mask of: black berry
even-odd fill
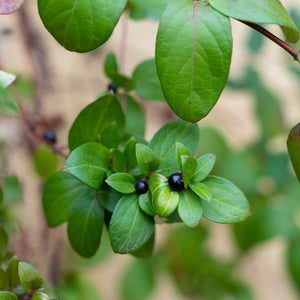
[[[117,88],[113,82],[110,82],[108,85],[107,89],[109,90],[107,91],[112,91],[115,95],[117,92]]]
[[[57,139],[55,133],[52,131],[46,131],[43,135],[44,138],[49,141],[53,143],[56,143]]]
[[[140,195],[143,194],[147,193],[149,188],[147,182],[143,181],[138,181],[135,185],[135,187],[136,193]]]
[[[169,186],[172,191],[179,191],[184,190],[184,185],[183,178],[181,173],[174,173],[169,177],[168,182]]]

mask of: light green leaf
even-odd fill
[[[197,161],[193,157],[186,155],[182,155],[181,158],[182,173],[183,177],[184,186],[185,190],[190,183],[196,169],[197,165]]]
[[[291,42],[295,42],[299,39],[299,35],[297,27],[288,13],[282,5],[280,1],[276,0],[241,0],[237,1],[225,0],[207,0],[215,9],[219,11],[223,14],[238,20],[248,21],[253,23],[270,24],[275,24],[280,25],[287,38]]]
[[[149,59],[139,64],[136,68],[133,73],[133,79],[135,82],[135,91],[138,96],[146,100],[159,101],[164,101],[164,97],[162,91],[156,68],[155,61],[154,59]],[[142,1],[140,2],[146,3],[146,1]]]
[[[113,75],[118,73],[118,65],[116,55],[113,53],[109,53],[106,57],[104,65],[104,69],[105,73],[108,78],[111,78]]]
[[[87,52],[97,48],[108,40],[112,33],[125,7],[127,0],[120,0],[116,2],[109,0],[39,0],[38,5],[39,13],[43,23],[46,28],[50,33],[62,46],[71,51],[82,52]]]
[[[36,292],[31,299],[34,300],[48,300],[49,298],[47,294],[40,292]]]
[[[7,252],[8,242],[8,235],[7,233],[1,225],[0,226],[0,258]]]
[[[19,265],[18,270],[20,279],[22,286],[26,293],[30,293],[37,290],[41,287],[44,282],[43,278],[39,275],[37,271],[33,266],[28,263],[24,262],[19,262]]]
[[[161,19],[156,42],[156,63],[158,75],[160,80],[165,98],[172,110],[181,118],[187,121],[196,122],[205,117],[214,106],[226,84],[228,77],[231,59],[232,45],[231,30],[228,17],[221,14],[208,5],[205,0],[196,1],[184,0],[172,0],[167,7]]]
[[[90,104],[81,111],[75,120],[70,130],[69,135],[69,147],[71,151],[82,144],[89,142],[98,142],[105,138],[104,135],[108,135],[112,134],[109,131],[105,133],[106,129],[113,124],[115,124],[117,128],[118,132],[122,132],[124,128],[125,124],[125,120],[123,112],[120,104],[117,98],[112,95],[105,95],[94,102]],[[118,140],[118,137],[115,138]]]
[[[153,206],[151,193],[147,192],[149,193],[146,193],[141,195],[140,194],[138,199],[140,208],[147,214],[154,217],[155,213]]]
[[[3,300],[18,300],[18,298],[14,293],[6,291],[0,291],[0,299]]]
[[[205,184],[201,182],[193,182],[195,183],[191,183],[189,186],[193,191],[194,192],[203,200],[209,202],[212,200],[212,192],[210,188]]]
[[[187,226],[191,228],[195,228],[199,223],[202,216],[202,207],[200,199],[196,194],[189,189],[188,189],[179,193],[179,200],[178,211],[179,215],[182,220]]]
[[[15,75],[8,73],[4,71],[0,70],[0,89],[3,89],[7,87],[15,81],[16,77]],[[4,4],[0,3],[0,16],[1,14],[2,8],[1,6]]]
[[[66,172],[72,175],[90,187],[96,190],[100,189],[102,183],[106,176],[106,172],[110,169],[110,153],[109,149],[102,145],[97,143],[88,143],[80,146],[71,152],[66,162],[64,167]]]
[[[10,1],[5,0],[1,0],[0,5],[0,15],[6,15],[11,14],[18,10],[23,4],[26,1],[24,0],[8,0]],[[11,298],[14,299],[16,298]]]
[[[116,190],[121,193],[128,194],[135,192],[135,188],[134,185],[136,180],[135,179],[133,176],[127,173],[115,173],[117,174],[113,174],[106,179],[106,183],[110,186]]]
[[[177,141],[175,150],[177,161],[177,162],[181,170],[182,170],[182,166],[181,155],[186,155],[190,156],[191,154],[189,150],[186,146],[179,142],[178,143]]]
[[[93,256],[96,252],[99,247],[102,233],[102,229],[104,221],[104,211],[97,199],[95,194],[94,197],[87,198],[83,198],[79,201],[76,202],[76,205],[73,205],[69,217],[67,231],[69,240],[73,248],[76,252],[82,256],[87,258]]]
[[[90,188],[72,176],[63,172],[57,172],[49,178],[46,182],[43,189],[42,197],[42,201],[44,212],[47,222],[50,227],[55,227],[67,221],[71,207],[83,199],[92,199],[95,194],[95,190]]]
[[[297,124],[297,125],[292,128],[289,134],[287,142],[287,146],[290,159],[292,163],[293,168],[299,181],[300,181],[300,157],[299,153],[300,143],[300,123]]]
[[[139,207],[138,201],[138,197],[135,193],[131,195],[124,195],[120,200],[116,207],[111,219],[109,230],[110,238],[113,250],[118,253],[124,254],[132,252],[139,248],[150,239],[154,232],[154,223],[152,218],[144,213]]]
[[[140,169],[144,175],[147,175],[157,169],[160,163],[160,161],[156,156],[152,149],[147,146],[143,144],[137,144],[136,147],[136,156],[138,164]]]
[[[208,176],[203,182],[211,189],[213,197],[210,203],[204,201],[202,202],[203,208],[203,215],[208,219],[214,222],[221,223],[234,223],[242,221],[246,219],[251,215],[249,203],[248,202],[244,195],[233,183],[226,179],[214,176]]]
[[[216,160],[216,156],[213,154],[205,154],[197,159],[197,166],[196,170],[192,179],[192,182],[196,182],[201,181],[207,177],[213,168]]]
[[[4,203],[13,203],[18,202],[22,200],[22,189],[17,176],[13,175],[10,176],[5,178],[4,182],[3,199]]]

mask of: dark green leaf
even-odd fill
[[[7,253],[8,241],[8,235],[7,233],[1,225],[0,226],[0,258],[5,255],[6,251]]]
[[[8,285],[6,276],[5,272],[1,269],[0,270],[0,290],[6,290],[6,289]],[[1,293],[0,295],[0,299],[2,299],[1,297]]]
[[[159,101],[164,101],[164,97],[162,91],[156,68],[155,61],[154,59],[150,59],[143,62],[137,66],[133,73],[133,79],[135,82],[135,91],[138,96],[146,100]],[[146,1],[142,1],[138,0],[142,3],[147,3]]]
[[[129,253],[132,255],[138,258],[147,259],[151,258],[153,251],[155,238],[155,234],[153,232],[153,234],[147,242],[145,243],[139,248],[133,252]]]
[[[191,154],[189,150],[186,146],[179,142],[178,143],[177,141],[175,150],[177,161],[177,162],[181,170],[182,170],[182,166],[181,155],[186,155],[190,156]]]
[[[59,0],[39,0],[38,3],[39,14],[46,28],[61,45],[70,51],[83,52],[87,52],[95,49],[104,43],[105,43],[112,33],[125,7],[127,0],[120,0],[115,3],[109,0],[67,0],[63,1]]]
[[[288,266],[290,273],[292,276],[292,278],[296,284],[296,285],[299,291],[300,289],[300,259],[299,255],[300,251],[300,241],[299,236],[298,238],[291,241],[289,246],[287,256]]]
[[[4,71],[0,70],[0,88],[5,88],[7,87],[15,81],[16,77],[15,75],[8,73]],[[0,12],[0,16],[2,11],[3,10],[2,5],[4,6],[6,5],[1,3]]]
[[[121,138],[121,136],[120,127],[118,123],[114,121],[103,130],[99,140],[103,145],[109,148],[117,148],[120,142]]]
[[[3,203],[3,191],[1,187],[0,188],[0,207]]]
[[[137,164],[136,154],[136,150],[135,150],[137,142],[134,138],[131,138],[126,144],[124,148],[124,152],[123,153],[127,162],[127,169],[130,170],[134,168]]]
[[[121,300],[144,300],[149,298],[154,289],[154,282],[155,284],[154,275],[151,267],[151,263],[139,260],[136,260],[127,267],[122,277],[121,292]]]
[[[192,179],[192,182],[196,182],[201,181],[207,177],[213,168],[216,160],[216,156],[213,154],[205,154],[197,159],[197,166],[196,170]]]
[[[36,292],[31,299],[34,300],[48,300],[49,298],[47,294],[40,292]]]
[[[138,201],[139,199],[139,205],[142,210],[147,214],[154,217],[155,213],[153,206],[151,193],[148,192],[148,193],[140,195],[139,196]]]
[[[156,42],[156,63],[158,74],[166,100],[173,111],[181,118],[187,121],[196,122],[206,116],[216,103],[227,82],[231,60],[232,44],[231,32],[229,19],[209,6],[205,0],[196,1],[182,0],[172,0],[167,7],[161,19]]]
[[[219,177],[213,176],[208,176],[203,182],[211,189],[213,196],[212,200],[209,203],[205,201],[202,202],[203,210],[203,216],[212,221],[219,223],[233,223],[240,222],[246,219],[251,215],[250,208],[249,204],[243,193],[232,183],[228,180]]]
[[[72,175],[87,185],[94,189],[99,190],[103,181],[106,177],[106,173],[110,167],[110,153],[109,149],[102,145],[97,143],[88,143],[80,146],[71,152],[66,162],[64,167],[66,172]]]
[[[124,128],[125,124],[125,120],[120,103],[114,96],[110,95],[105,95],[94,102],[90,104],[82,110],[75,120],[70,130],[69,135],[69,144],[70,150],[74,150],[74,149],[82,144],[89,142],[98,142],[104,138],[104,132],[107,128],[113,124],[116,124],[118,131],[121,132]],[[110,131],[105,134],[110,134]]]
[[[16,295],[11,292],[5,291],[0,291],[0,299],[3,300],[18,300],[18,297]]]
[[[81,199],[80,201],[76,202],[76,206],[73,204],[69,217],[68,226],[67,230],[70,243],[75,251],[82,256],[87,258],[93,256],[99,248],[104,220],[104,213],[103,209],[100,204],[97,200],[95,195],[94,197],[86,198]]]
[[[59,158],[58,156],[53,154],[53,152],[51,148],[47,146],[41,146],[35,152],[33,157],[35,169],[40,176],[45,179],[47,179],[57,170],[59,162]]]
[[[184,186],[186,190],[187,187],[190,183],[195,171],[197,167],[197,161],[193,157],[186,155],[182,155],[181,158],[181,165],[182,167],[181,171],[182,171]]]
[[[297,28],[295,24],[285,9],[282,5],[279,0],[241,0],[237,1],[225,0],[207,0],[215,9],[219,11],[223,14],[232,18],[240,20],[247,21],[254,23],[269,24],[276,24],[281,26],[289,42],[296,42],[299,38],[299,34]]]
[[[145,118],[143,110],[139,103],[134,100],[131,96],[127,95],[126,116],[126,121],[125,132],[131,135],[135,136],[139,136],[143,137],[145,132]]]
[[[11,288],[11,290],[15,287],[20,283],[19,273],[18,272],[19,260],[17,257],[13,257],[9,262],[6,269],[5,273],[6,273],[7,284],[10,290]]]
[[[103,185],[102,185],[100,190],[98,193],[98,197],[97,199],[104,208],[108,211],[112,213],[114,211],[115,207],[122,196],[122,194],[121,194],[112,188],[105,184]]]
[[[300,181],[300,157],[299,153],[300,145],[300,123],[299,123],[294,127],[292,128],[289,134],[287,142],[288,151],[290,159],[292,163],[293,168],[299,181]]]
[[[160,163],[160,161],[156,156],[152,149],[147,146],[143,144],[137,144],[136,147],[136,156],[138,164],[140,169],[144,175],[149,175],[147,174],[151,173],[157,169]]]
[[[37,290],[41,287],[44,282],[43,278],[41,277],[33,266],[25,262],[19,262],[19,265],[18,270],[20,279],[22,286],[26,293],[30,293]]]
[[[111,219],[109,230],[112,247],[114,251],[123,254],[132,252],[139,248],[148,241],[154,232],[154,223],[152,218],[144,213],[139,207],[138,201],[138,197],[135,193],[131,195],[126,195],[121,198],[115,209]]]
[[[112,168],[114,172],[123,172],[126,168],[127,167],[126,162],[125,156],[117,149],[112,149],[110,150],[111,152]]]
[[[178,211],[179,215],[182,220],[188,227],[193,228],[197,227],[199,223],[202,216],[202,207],[200,199],[196,194],[189,189],[188,189],[179,193],[179,200]]]
[[[130,78],[124,75],[118,74],[114,74],[110,77],[117,88],[124,88],[127,90],[125,91],[130,91],[134,89],[135,85],[134,81]]]
[[[106,183],[110,186],[116,190],[121,193],[128,194],[135,192],[135,187],[134,185],[136,180],[135,179],[133,176],[127,173],[115,173],[117,174],[113,174],[106,179]]]
[[[109,53],[106,57],[104,66],[104,70],[107,77],[110,78],[115,74],[118,73],[118,66],[117,59],[114,53]]]
[[[192,190],[203,200],[209,202],[212,200],[212,192],[210,188],[205,184],[201,182],[194,182],[189,185]]]
[[[22,200],[22,189],[21,187],[18,179],[17,176],[13,175],[12,176],[6,177],[4,181],[3,199],[4,203],[11,203],[18,202]]]

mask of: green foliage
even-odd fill
[[[137,144],[136,147],[136,156],[139,167],[143,174],[146,175],[154,171],[159,167],[160,161],[156,156],[154,152],[148,146],[141,144]]]
[[[106,183],[112,187],[116,190],[121,193],[128,194],[133,193],[135,190],[134,184],[135,182],[135,178],[131,175],[127,173],[116,173],[118,174],[113,174],[109,177],[106,179]]]
[[[287,144],[289,154],[294,170],[299,181],[300,181],[300,159],[299,155],[300,141],[300,123],[291,129],[291,130],[288,137]]]
[[[43,282],[44,282],[42,277],[38,274],[35,268],[29,264],[25,262],[21,262],[20,261],[18,271],[19,269],[19,274],[21,283],[26,293],[31,293],[32,291],[36,291],[42,287]]]
[[[12,175],[5,178],[4,182],[3,199],[4,203],[14,203],[18,202],[22,200],[22,189],[19,182],[18,178],[14,175]]]

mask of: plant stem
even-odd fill
[[[277,44],[290,54],[294,59],[294,60],[299,61],[299,51],[296,50],[290,46],[282,40],[277,37],[270,32],[265,29],[259,25],[257,24],[245,21],[241,21],[241,22],[259,32],[265,36],[269,39]]]

